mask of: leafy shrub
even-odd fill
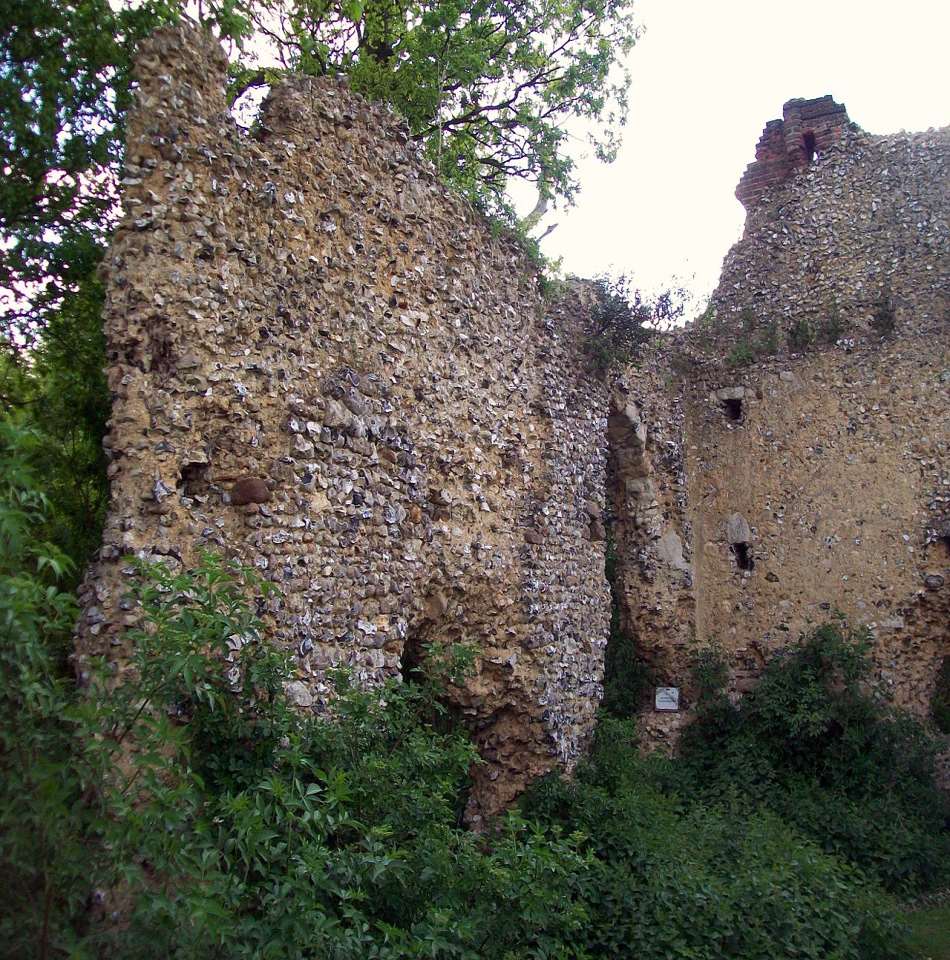
[[[586,905],[590,917],[577,937],[582,956],[655,960],[671,958],[769,960],[777,957],[894,958],[906,956],[898,924],[874,887],[850,867],[823,852],[768,811],[736,811],[727,806],[688,805],[668,790],[667,776],[675,763],[660,759],[640,760],[631,741],[631,724],[610,720],[601,723],[592,755],[573,782],[552,776],[536,784],[522,803],[526,813],[551,827],[582,829],[592,861],[574,880],[574,895]]]
[[[733,348],[726,360],[727,365],[731,367],[738,367],[747,366],[755,362],[756,356],[751,344],[745,341],[739,341]]]
[[[875,306],[870,322],[871,329],[882,339],[889,339],[895,332],[897,324],[896,308],[892,299],[889,286],[885,285]]]
[[[58,550],[36,536],[46,523],[47,499],[39,492],[30,462],[40,438],[0,420],[0,718],[0,869],[3,875],[4,898],[0,914],[0,950],[11,956],[45,956],[44,946],[55,936],[70,942],[57,917],[77,915],[87,890],[81,889],[86,867],[86,852],[73,803],[82,791],[72,763],[69,711],[71,704],[63,671],[76,606],[73,597],[57,586],[70,572],[69,562]]]
[[[3,602],[0,697],[6,719],[0,742],[0,861],[7,892],[0,921],[0,956],[120,956],[124,958],[363,957],[566,957],[584,908],[570,904],[569,881],[587,862],[572,838],[546,835],[514,816],[503,821],[489,843],[459,827],[459,815],[474,749],[462,731],[430,721],[444,709],[430,680],[361,692],[340,675],[334,720],[303,714],[290,706],[282,688],[288,675],[286,659],[268,645],[247,596],[266,589],[254,576],[210,556],[186,574],[158,565],[141,569],[135,592],[143,626],[130,635],[132,663],[119,677],[94,669],[91,687],[78,696],[59,668],[76,605],[54,585],[61,561],[31,540],[31,528],[43,524],[42,503],[16,444],[2,446],[4,495],[0,512],[0,598]],[[518,924],[511,924],[497,903],[518,903]]]
[[[659,332],[670,329],[681,319],[685,311],[685,290],[670,287],[651,300],[634,287],[628,277],[622,275],[615,279],[601,277],[596,281],[597,298],[591,312],[592,329],[590,343],[590,355],[595,367],[603,372],[614,362],[627,363],[635,357],[640,346],[656,336]]]
[[[729,673],[728,664],[721,649],[715,646],[708,646],[696,652],[693,658],[692,669],[692,678],[695,689],[695,700],[701,706],[706,707],[723,696]]]
[[[869,682],[868,638],[858,633],[846,634],[834,623],[815,630],[801,645],[781,653],[768,665],[757,688],[734,705],[726,697],[715,698],[686,731],[682,741],[681,783],[704,802],[737,803],[747,808],[764,807],[777,813],[829,852],[848,859],[894,891],[911,892],[950,880],[950,838],[944,825],[949,805],[933,784],[934,743],[920,724],[890,708]]]
[[[814,343],[816,336],[811,324],[807,319],[801,318],[793,323],[788,331],[788,340],[790,348],[795,351],[802,351],[806,350]]]
[[[778,352],[779,346],[778,324],[774,321],[770,321],[763,325],[760,337],[755,346],[755,351],[758,356],[771,356]]]
[[[833,301],[828,312],[821,320],[818,325],[817,338],[819,342],[827,344],[835,344],[842,336],[847,329],[847,325],[841,315],[837,301]]]
[[[350,960],[420,957],[501,960],[613,957],[682,958],[807,956],[870,960],[905,957],[900,932],[873,882],[804,837],[818,816],[828,821],[820,843],[854,861],[856,848],[882,859],[869,874],[921,876],[918,837],[906,825],[932,797],[918,781],[927,751],[898,721],[871,719],[852,689],[861,674],[848,647],[830,642],[766,682],[754,724],[722,698],[708,698],[688,763],[638,757],[632,720],[603,717],[592,752],[573,782],[550,776],[533,788],[522,808],[479,838],[459,823],[475,748],[441,705],[441,684],[458,666],[452,650],[437,651],[414,681],[360,691],[340,672],[332,719],[292,709],[284,692],[290,663],[268,644],[250,598],[269,589],[251,573],[209,555],[188,573],[165,565],[143,566],[132,587],[142,626],[128,635],[132,661],[119,675],[93,668],[90,688],[77,695],[63,669],[76,604],[57,584],[68,563],[32,535],[46,523],[29,464],[30,436],[0,428],[0,684],[0,863],[6,891],[0,919],[0,956],[166,958],[317,957]],[[848,694],[833,710],[810,690],[824,675],[814,657],[832,664],[836,687]],[[740,770],[742,792],[723,788],[735,758],[754,740],[756,763]],[[867,821],[869,787],[890,777],[898,786]],[[831,788],[851,805],[832,817]],[[765,788],[771,781],[791,786],[787,801]],[[747,793],[767,800],[753,810],[741,802]]]
[[[741,310],[738,317],[741,333],[725,361],[727,366],[737,368],[750,365],[760,358],[774,355],[779,350],[779,333],[778,324],[773,320],[760,322],[751,308],[747,307]]]

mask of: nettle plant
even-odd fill
[[[331,718],[297,711],[285,696],[289,660],[269,644],[252,601],[271,589],[251,572],[211,555],[184,573],[163,564],[141,565],[131,586],[142,624],[127,636],[131,659],[119,674],[93,663],[88,688],[78,692],[64,667],[77,606],[57,585],[66,562],[30,536],[43,522],[43,501],[28,466],[28,439],[6,430],[0,438],[0,601],[0,698],[5,720],[0,732],[0,865],[5,881],[5,909],[0,912],[0,955],[13,957],[250,958],[286,956],[342,958],[563,956],[584,915],[582,906],[569,906],[568,881],[586,862],[571,838],[547,838],[513,814],[499,823],[490,845],[461,827],[469,770],[478,757],[466,733],[451,722],[441,691],[465,669],[467,652],[441,648],[425,659],[412,681],[362,691],[341,671]],[[496,908],[500,901],[520,904],[517,926]]]

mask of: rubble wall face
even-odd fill
[[[731,659],[734,690],[750,689],[768,658],[810,627],[843,614],[852,625],[870,628],[877,673],[900,704],[926,717],[940,661],[950,652],[950,556],[941,538],[950,505],[950,362],[945,335],[941,351],[931,338],[917,337],[897,343],[825,350],[811,356],[760,363],[740,376],[708,380],[692,397],[687,416],[689,495],[694,538],[697,643],[718,643]],[[724,407],[722,396],[741,394],[742,420],[734,421]]]
[[[838,611],[871,631],[876,669],[899,703],[927,716],[937,669],[950,651],[950,283],[950,131],[873,137],[849,127],[838,142],[749,210],[744,235],[727,256],[710,314],[647,354],[627,375],[645,443],[636,489],[648,491],[649,518],[628,504],[618,515],[625,621],[643,657],[653,666],[658,684],[680,686],[690,700],[690,664],[697,650],[711,643],[720,646],[730,662],[733,694],[752,688],[768,657]],[[644,705],[645,740],[655,744],[672,738],[689,714],[661,715]],[[893,309],[894,328],[885,336],[870,323],[884,293]],[[795,341],[795,329],[811,331],[812,342]]]
[[[846,328],[842,335],[864,334],[883,294],[891,300],[902,336],[925,329],[946,330],[950,283],[950,249],[947,232],[950,221],[950,128],[921,133],[872,136],[851,125],[841,130],[839,139],[791,179],[775,187],[748,210],[743,237],[728,253],[711,304],[718,322],[739,338],[753,339],[772,323],[780,342],[796,323],[819,327],[836,308]]]
[[[127,655],[123,627],[137,616],[123,599],[134,554],[189,569],[203,550],[214,550],[254,567],[281,589],[264,610],[274,640],[294,650],[298,676],[288,689],[302,709],[323,709],[332,695],[324,677],[329,667],[348,665],[366,685],[395,677],[430,639],[470,642],[480,650],[477,675],[458,697],[487,763],[478,767],[471,818],[498,811],[534,776],[559,763],[571,766],[589,734],[599,699],[609,611],[600,523],[606,454],[607,395],[583,360],[585,304],[580,290],[553,307],[539,297],[535,272],[513,241],[492,235],[486,222],[440,184],[395,117],[330,80],[294,79],[272,90],[254,137],[234,126],[224,101],[225,57],[215,42],[195,29],[159,32],[142,50],[136,106],[129,117],[122,221],[106,265],[109,377],[115,405],[107,439],[112,497],[101,556],[86,581],[79,653],[103,653],[120,667]]]

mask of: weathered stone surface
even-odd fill
[[[486,221],[444,187],[388,109],[370,105],[333,80],[291,79],[271,91],[255,137],[236,127],[224,101],[225,59],[217,44],[201,32],[183,28],[159,33],[142,48],[136,104],[129,118],[122,221],[104,268],[112,416],[108,438],[112,498],[100,560],[87,577],[79,654],[103,653],[121,666],[125,658],[123,627],[138,614],[119,605],[133,554],[189,568],[203,549],[219,550],[253,567],[279,587],[264,609],[271,637],[296,653],[297,674],[287,690],[299,705],[324,710],[332,696],[325,672],[342,664],[369,686],[400,675],[404,655],[431,640],[471,642],[479,651],[477,676],[457,695],[486,763],[476,768],[472,820],[496,811],[555,762],[571,766],[587,740],[599,700],[609,613],[602,540],[592,535],[592,512],[603,505],[607,397],[584,360],[585,293],[579,287],[556,307],[541,300],[535,271],[515,242],[492,234]]]
[[[871,631],[876,672],[898,703],[926,717],[939,663],[950,651],[950,549],[942,532],[950,514],[950,407],[944,375],[950,350],[950,234],[950,130],[872,138],[849,124],[808,164],[788,171],[751,204],[743,238],[728,254],[709,317],[653,348],[628,373],[646,438],[637,452],[637,481],[622,488],[639,498],[619,508],[618,547],[624,623],[661,683],[681,687],[690,703],[690,661],[697,646],[719,643],[731,664],[731,690],[737,695],[752,687],[768,656],[838,610]],[[692,582],[664,574],[664,529],[675,529],[682,537]],[[787,332],[801,320],[817,332],[834,317],[843,325],[837,337],[791,350]],[[644,737],[659,746],[669,743],[680,721],[658,716],[644,703]],[[885,290],[896,307],[897,323],[889,339],[868,324]],[[723,361],[737,343],[760,348],[772,340],[764,356],[737,371]],[[743,543],[754,547],[754,567],[741,569],[733,549]]]
[[[670,749],[690,715],[690,663],[698,646],[718,642],[730,661],[732,695],[752,690],[768,656],[836,609],[872,630],[877,671],[900,703],[925,714],[937,668],[950,646],[950,406],[948,402],[948,131],[875,138],[855,129],[834,101],[795,101],[766,147],[786,151],[756,170],[744,238],[730,251],[708,320],[644,347],[638,362],[607,385],[593,375],[585,353],[591,291],[575,282],[557,304],[544,302],[525,254],[441,185],[396,118],[330,79],[290,79],[272,91],[253,137],[232,123],[224,96],[225,57],[209,36],[183,28],[161,32],[142,49],[136,107],[129,116],[123,220],[104,268],[113,415],[106,440],[112,496],[102,550],[84,585],[78,655],[103,654],[121,669],[128,656],[124,628],[139,616],[124,596],[132,554],[187,569],[208,548],[253,566],[280,589],[261,604],[271,637],[297,657],[287,695],[302,709],[327,710],[333,698],[327,671],[344,664],[362,684],[376,685],[418,663],[429,640],[470,642],[478,651],[476,675],[455,695],[485,761],[475,769],[471,821],[503,809],[535,775],[575,762],[589,736],[600,697],[610,606],[604,573],[606,521],[612,522],[622,623],[661,685],[679,687],[684,712],[656,713],[645,703],[640,729],[644,741]],[[768,337],[772,353],[737,372],[722,362],[734,346]],[[810,350],[786,345],[789,331],[819,328],[833,316],[841,334]],[[886,291],[898,320],[891,338],[868,325]],[[827,125],[816,156],[804,163],[803,122]]]
[[[726,518],[725,525],[725,532],[726,540],[729,545],[735,545],[739,543],[749,543],[752,539],[752,534],[748,523],[744,517],[738,513],[732,513]]]

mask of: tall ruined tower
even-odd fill
[[[627,379],[642,427],[641,475],[616,490],[624,623],[660,684],[685,688],[688,708],[691,665],[697,650],[713,644],[727,657],[734,696],[752,688],[767,659],[810,627],[840,613],[870,632],[877,673],[898,703],[926,717],[939,665],[950,652],[950,265],[950,130],[873,137],[848,122],[844,107],[827,98],[788,101],[783,120],[769,122],[736,192],[748,210],[744,233],[727,257],[707,315],[649,355]],[[657,714],[645,703],[641,726],[654,744],[673,735],[689,714]]]

